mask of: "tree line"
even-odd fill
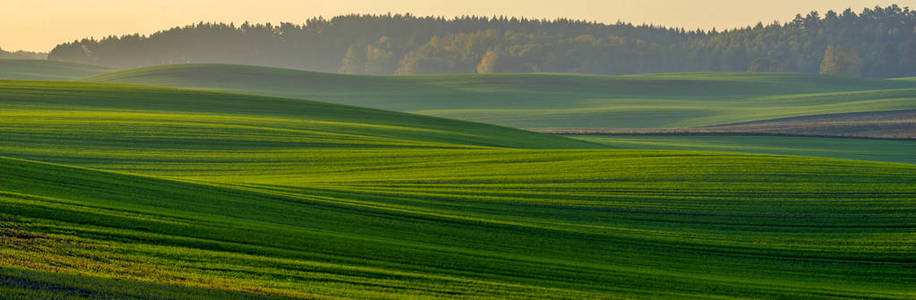
[[[566,19],[538,20],[521,18],[468,16],[455,18],[419,17],[408,14],[356,15],[310,19],[304,24],[245,24],[203,23],[169,29],[146,36],[138,34],[85,39],[62,44],[50,52],[49,59],[88,63],[118,68],[180,63],[234,63],[282,67],[318,71],[363,74],[398,74],[536,72],[623,74],[667,72],[730,71],[822,73],[882,77],[916,76],[916,11],[892,5],[887,7],[867,8],[858,13],[852,11],[799,14],[790,22],[763,24],[728,30],[697,30],[625,23],[607,24]]]
[[[0,59],[37,59],[42,60],[47,58],[48,54],[46,53],[41,53],[25,51],[18,51],[12,52],[6,51],[0,48]]]

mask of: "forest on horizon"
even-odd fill
[[[5,51],[4,49],[0,48],[0,59],[47,59],[47,53],[43,53],[27,51],[17,51],[13,52],[9,51]]]
[[[467,16],[449,19],[440,17],[419,17],[411,15],[346,15],[329,19],[313,18],[302,24],[249,24],[202,23],[160,31],[147,36],[138,34],[84,39],[59,45],[48,54],[48,59],[93,64],[116,68],[127,68],[176,63],[232,63],[291,68],[314,71],[362,74],[499,73],[547,72],[556,73],[626,74],[676,72],[796,72],[878,77],[916,76],[916,11],[896,5],[867,8],[858,13],[852,10],[807,13],[785,23],[775,22],[722,31],[708,31],[624,23],[606,24],[565,19],[537,20],[520,18]]]

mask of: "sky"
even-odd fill
[[[776,0],[758,1],[736,0],[477,0],[333,0],[152,0],[0,0],[0,48],[7,50],[49,51],[59,43],[83,38],[136,33],[147,34],[160,30],[199,22],[283,22],[302,23],[309,18],[319,16],[329,17],[349,13],[409,13],[420,16],[500,15],[550,19],[561,17],[611,23],[619,20],[639,24],[644,23],[686,28],[719,29],[740,27],[777,20],[783,22],[790,20],[798,13],[852,8],[859,13],[863,8],[895,4],[916,8],[916,0]]]

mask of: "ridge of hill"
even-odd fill
[[[0,81],[0,113],[4,126],[12,131],[5,134],[5,142],[70,141],[75,144],[93,145],[114,142],[130,142],[139,147],[163,147],[155,142],[163,136],[184,136],[187,140],[181,147],[230,147],[237,143],[256,143],[259,136],[271,136],[274,142],[260,145],[280,148],[293,145],[353,146],[478,147],[543,148],[593,148],[597,145],[568,138],[491,125],[296,99],[125,85],[77,82],[19,81]],[[83,129],[96,138],[81,140],[62,135],[54,128]]]

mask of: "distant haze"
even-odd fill
[[[7,50],[49,51],[59,43],[92,36],[97,37],[134,33],[148,34],[163,29],[200,22],[283,22],[302,23],[309,18],[319,16],[329,17],[352,13],[410,13],[421,16],[500,15],[534,18],[555,18],[559,17],[613,23],[619,20],[634,23],[647,23],[692,29],[731,28],[752,25],[757,22],[788,21],[797,13],[805,13],[815,10],[823,12],[831,9],[840,11],[848,7],[860,12],[863,7],[884,6],[895,3],[901,6],[916,6],[916,0],[888,1],[864,0],[780,0],[758,1],[708,0],[568,0],[564,1],[544,0],[509,1],[489,0],[440,1],[434,0],[340,0],[336,1],[308,0],[247,1],[235,0],[162,0],[154,1],[94,0],[72,1],[48,0],[2,0],[0,6],[0,48]]]

